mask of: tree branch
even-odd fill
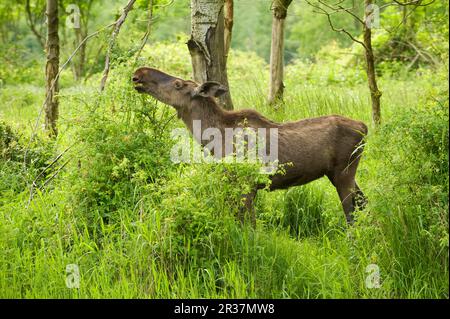
[[[354,13],[349,9],[342,6],[340,4],[342,1],[337,4],[336,3],[337,7],[334,7],[328,4],[321,0],[318,0],[318,2],[327,7],[335,12],[344,11],[351,15],[353,18],[362,24],[365,22]]]
[[[148,10],[148,14],[147,29],[142,39],[142,43],[137,53],[136,54],[135,62],[137,61],[144,47],[148,40],[149,35],[150,35],[153,18],[153,0],[149,0]]]
[[[33,181],[30,187],[30,193],[28,202],[27,207],[28,207],[32,200],[34,195],[34,190],[37,186],[36,182],[38,181],[41,176],[43,176],[46,171],[59,161],[59,159],[74,145],[72,145],[68,147],[62,152],[49,164],[41,171]],[[43,186],[38,189],[40,189],[47,184],[48,181],[46,181]],[[63,166],[64,167],[67,163],[58,169],[58,173]]]
[[[307,0],[305,0],[308,4],[319,11],[314,11],[317,13],[321,14],[326,15],[329,24],[332,30],[336,32],[341,32],[345,34],[353,41],[361,45],[367,50],[365,43],[357,39],[349,32],[345,29],[343,28],[336,28],[333,23],[331,18],[331,14],[336,13],[343,10],[333,10],[333,12],[329,12],[320,6],[321,5],[314,4]],[[323,4],[322,0],[319,0],[319,3]],[[358,18],[358,21],[362,21],[362,20]],[[355,14],[351,13],[352,17],[353,16]],[[324,5],[326,6],[330,8],[328,5]]]
[[[66,61],[60,68],[58,73],[56,75],[50,90],[53,90],[55,84],[59,78],[62,72],[73,58],[78,51],[85,42],[91,38],[95,36],[104,30],[114,25],[114,23],[112,23],[100,29],[85,37],[79,44]],[[38,128],[40,119],[49,99],[49,94],[45,99],[41,107],[36,120],[35,124],[31,133],[29,144],[25,151],[24,158],[24,164],[25,164],[29,147],[34,139]]]
[[[120,29],[126,18],[129,12],[130,11],[131,11],[133,6],[136,1],[137,0],[130,0],[124,8],[122,13],[118,20],[113,24],[114,28],[111,37],[110,44],[107,51],[105,61],[105,66],[103,71],[103,75],[101,81],[100,87],[100,91],[103,91],[105,87],[109,72],[110,68],[110,56],[117,37],[120,31]]]
[[[430,2],[423,4],[422,3],[423,0],[413,0],[406,2],[402,2],[398,0],[391,0],[394,2],[398,5],[403,6],[415,5],[416,6],[427,6],[435,2],[435,0],[431,0]]]
[[[35,22],[32,15],[30,5],[30,0],[27,0],[25,6],[25,10],[27,15],[27,19],[26,20],[32,32],[36,37],[38,41],[42,48],[45,48],[45,43],[44,38],[37,30],[35,26]]]

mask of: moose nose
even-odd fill
[[[136,83],[137,81],[138,83],[139,79],[137,76],[133,76],[132,79],[132,81]]]

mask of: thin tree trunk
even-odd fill
[[[84,73],[84,67],[86,56],[86,42],[80,46],[79,53],[78,57],[75,59],[73,64],[74,77],[76,81],[79,81],[82,77]],[[76,38],[75,41],[75,47],[77,47],[85,37],[86,35],[87,34],[83,34],[81,28],[76,28],[75,31]]]
[[[227,62],[229,50],[230,50],[232,35],[233,22],[234,8],[233,0],[225,0],[224,9],[224,38],[225,62]]]
[[[363,27],[363,40],[365,47],[365,56],[367,67],[367,72],[369,88],[371,97],[372,109],[372,119],[376,127],[381,123],[381,112],[380,101],[382,93],[378,88],[376,77],[375,65],[375,61],[372,47],[371,34],[371,26],[369,21],[371,12],[366,9],[365,12],[365,17]],[[365,0],[365,8],[366,8],[373,3],[373,0]]]
[[[191,37],[187,44],[191,57],[194,80],[199,83],[203,83],[207,81],[217,81],[229,88],[226,66],[226,58],[224,34],[224,0],[218,0],[214,1],[208,0],[191,0]],[[229,91],[218,98],[225,109],[234,109]]]
[[[269,99],[269,103],[273,104],[283,99],[284,87],[283,79],[284,67],[284,25],[285,19],[279,19],[273,16],[272,23],[272,39],[271,43],[270,66],[270,76]]]
[[[284,65],[284,39],[285,21],[287,13],[287,9],[292,0],[275,0],[273,4],[272,34],[271,43],[270,66],[270,80],[269,95],[268,99],[270,104],[274,104],[283,99],[284,85],[283,81]]]
[[[58,100],[57,96],[59,89],[57,76],[59,69],[59,47],[58,24],[58,0],[47,0],[46,14],[48,19],[47,28],[46,55],[47,60],[46,65],[46,96],[45,117],[45,126],[51,136],[56,136],[58,132],[57,130],[58,108]]]
[[[87,42],[82,42],[84,38],[88,35],[89,31],[89,22],[93,0],[89,0],[86,7],[82,7],[80,13],[80,22],[79,26],[75,30],[76,39],[75,48],[81,43],[78,59],[74,60],[75,66],[75,70],[74,75],[76,80],[80,80],[85,74],[86,63],[87,55]]]

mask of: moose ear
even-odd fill
[[[175,79],[177,80],[174,80],[173,84],[176,89],[178,90],[184,87],[185,83],[181,80],[179,79]]]
[[[229,90],[224,86],[222,85],[218,82],[213,81],[209,81],[200,85],[194,89],[192,93],[192,97],[202,96],[203,97],[218,97],[227,92]]]

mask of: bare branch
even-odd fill
[[[100,87],[100,91],[103,91],[105,87],[109,72],[110,68],[110,56],[117,37],[120,31],[120,29],[126,18],[129,12],[130,11],[131,11],[133,6],[136,1],[137,0],[130,0],[124,8],[122,13],[118,20],[114,23],[114,28],[111,37],[110,44],[107,51],[105,61],[105,66],[103,71],[103,75],[101,81]]]
[[[432,62],[435,65],[439,65],[439,63],[431,54],[424,50],[419,49],[419,48],[410,41],[406,41],[406,42],[394,40],[393,42],[395,42],[401,44],[406,45],[410,47],[416,51],[417,55],[418,55],[428,62]]]
[[[36,183],[43,174],[50,168],[56,164],[59,160],[73,145],[72,145],[68,147],[62,152],[49,164],[43,169],[33,181],[31,184],[30,189],[30,194],[27,206],[28,207],[32,200],[34,195],[34,190],[37,185]],[[67,163],[60,167],[61,168],[57,171],[59,172]],[[45,182],[45,183],[41,188],[46,185],[48,181]]]
[[[420,7],[426,6],[431,4],[436,1],[435,0],[431,0],[431,1],[425,4],[421,4],[421,0],[416,0],[405,3],[402,4],[401,2],[397,0],[398,1],[392,0],[395,2],[386,4],[379,9],[393,5],[399,5],[405,7],[410,5],[414,5],[414,9],[413,7],[406,15],[405,18],[407,18],[412,15],[417,8]],[[404,23],[403,19],[398,25],[393,28],[389,30],[385,28],[384,28],[388,33],[392,33],[399,29]]]
[[[153,0],[149,0],[148,14],[147,29],[142,39],[143,40],[141,45],[136,55],[135,62],[137,61],[144,47],[148,40],[149,34],[150,36],[152,22],[153,20]]]
[[[147,29],[142,39],[143,41],[139,49],[136,54],[135,63],[136,63],[144,47],[148,40],[151,30],[151,28],[153,21],[157,20],[158,17],[153,17],[153,12],[155,8],[159,8],[162,9],[172,5],[174,2],[174,0],[170,0],[168,3],[164,4],[155,4],[154,5],[153,0],[149,0],[148,16],[147,21]],[[143,20],[139,20],[137,21],[141,21]]]
[[[318,0],[318,2],[330,9],[334,11],[333,13],[341,11],[344,11],[349,14],[355,19],[362,24],[364,24],[364,21],[360,18],[348,8],[345,8],[339,4],[343,2],[341,0],[337,5],[336,3],[337,7],[334,7],[328,4],[327,4],[322,0]]]
[[[59,78],[62,72],[73,58],[78,51],[85,42],[91,38],[95,36],[104,30],[114,25],[116,23],[112,23],[100,29],[85,37],[79,44],[66,61],[60,68],[59,72],[58,72],[52,85],[49,90],[53,90],[55,84]],[[43,111],[48,102],[49,98],[49,96],[47,96],[44,101],[37,116],[36,121],[31,134],[29,144],[28,146],[30,146],[36,134]],[[25,151],[24,158],[24,164],[25,164],[29,147],[27,147]]]
[[[314,11],[317,13],[326,15],[329,24],[332,30],[336,32],[341,32],[345,34],[353,41],[361,45],[367,50],[365,43],[357,39],[349,32],[346,29],[342,28],[336,28],[333,23],[331,18],[331,14],[333,14],[339,12],[339,10],[334,10],[334,12],[329,12],[317,4],[314,4],[307,0],[305,0],[308,4],[319,11]],[[318,1],[322,4],[323,4],[321,0]]]
[[[57,176],[60,171],[69,163],[71,159],[68,159],[67,161],[62,164],[54,174],[52,174],[52,176],[45,181],[43,185],[39,188],[40,190],[42,189]]]
[[[27,22],[30,27],[31,30],[36,37],[38,41],[42,48],[45,48],[45,43],[44,38],[37,30],[35,25],[35,21],[31,12],[30,4],[30,0],[27,0],[25,6],[25,10],[27,14]]]
[[[430,2],[423,4],[422,3],[423,0],[413,0],[406,2],[402,2],[398,0],[391,0],[394,2],[398,5],[403,6],[407,6],[411,5],[418,6],[427,6],[435,2],[435,0],[431,0]]]

